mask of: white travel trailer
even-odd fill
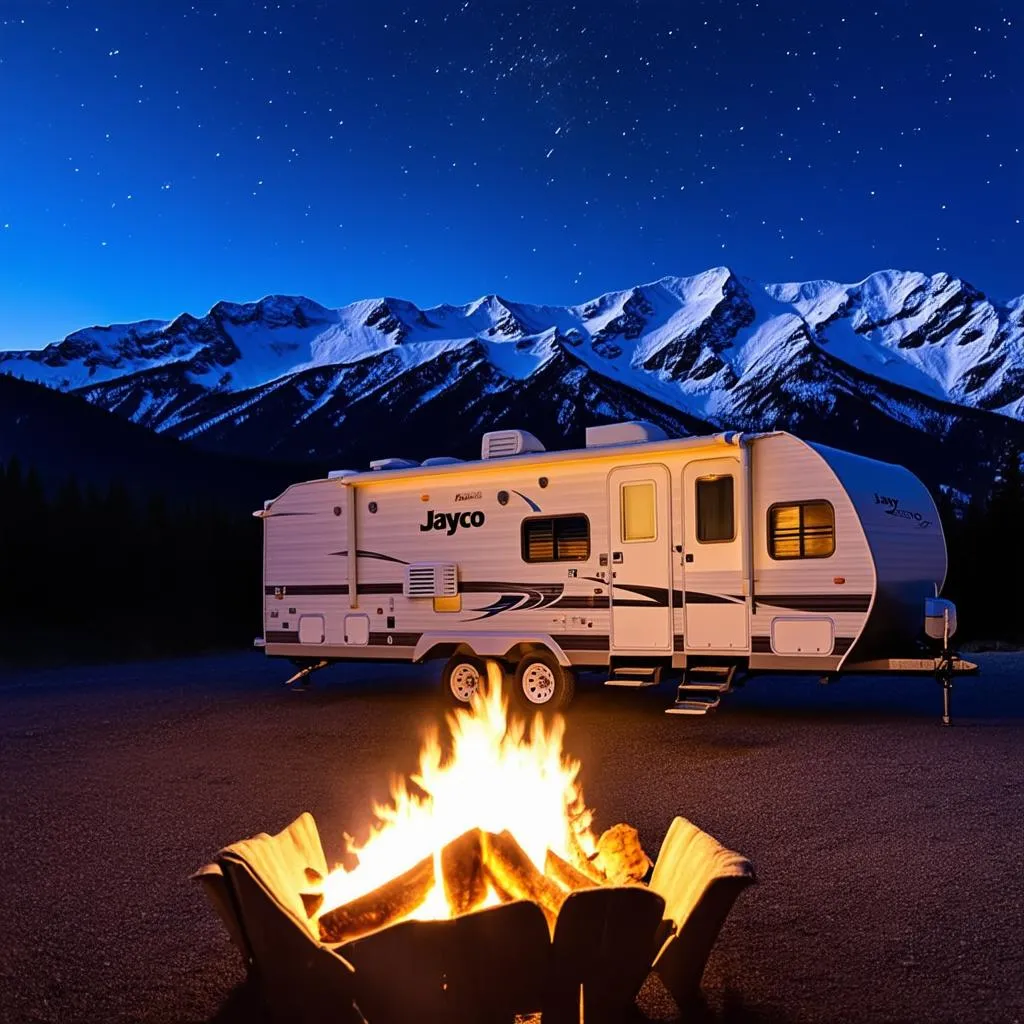
[[[589,428],[584,450],[548,451],[528,431],[502,430],[484,435],[480,461],[381,459],[366,472],[341,471],[290,487],[256,514],[264,521],[264,636],[255,642],[269,655],[290,658],[302,668],[290,683],[335,660],[443,660],[442,685],[455,701],[468,701],[489,658],[500,662],[525,706],[563,707],[572,697],[576,670],[603,667],[610,685],[646,686],[672,674],[682,681],[671,713],[704,713],[732,686],[736,673],[808,671],[829,678],[851,671],[935,672],[948,691],[953,673],[974,669],[948,652],[956,609],[938,598],[947,570],[946,549],[937,510],[925,486],[906,469],[804,441],[784,432],[667,438],[657,426],[634,422]],[[941,655],[921,656],[927,604],[931,636],[945,637]]]

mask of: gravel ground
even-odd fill
[[[652,854],[678,812],[754,860],[760,884],[742,894],[717,944],[705,977],[708,1020],[770,1022],[837,1021],[1024,1021],[1024,722],[1024,655],[979,655],[984,673],[956,688],[953,729],[939,726],[940,689],[928,679],[849,679],[825,688],[813,680],[757,678],[704,720],[664,716],[669,691],[622,693],[583,685],[571,712],[567,747],[584,762],[584,791],[601,829],[622,819],[635,823]],[[389,771],[410,769],[419,747],[418,732],[438,715],[432,669],[355,667],[325,671],[306,695],[283,692],[283,669],[256,653],[114,666],[10,672],[0,677],[0,1015],[2,1021],[245,1021],[256,1017],[237,954],[188,875],[223,845],[256,832],[278,830],[305,808],[316,814],[331,859],[343,831],[367,823],[371,799],[385,797]],[[655,1019],[672,1015],[656,992],[644,990],[643,1005]]]

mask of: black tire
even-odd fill
[[[514,691],[516,701],[524,711],[557,711],[565,708],[571,703],[575,690],[575,679],[572,671],[563,667],[549,650],[538,650],[525,655],[516,667]]]
[[[482,660],[472,655],[464,654],[455,654],[446,663],[441,675],[442,691],[449,702],[460,707],[468,707],[472,693],[486,680],[486,668]],[[470,685],[472,672],[476,674],[477,680],[475,686]]]

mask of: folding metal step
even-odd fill
[[[691,700],[681,700],[677,699],[673,705],[665,710],[665,714],[676,715],[705,715],[716,709],[720,701],[720,697],[711,701]]]
[[[737,666],[733,663],[723,665],[702,665],[688,666],[685,671],[683,681],[678,687],[676,699],[672,707],[666,709],[666,714],[702,715],[716,709],[721,701],[721,697],[732,690]]]
[[[662,666],[616,666],[610,670],[609,676],[604,685],[609,686],[633,688],[643,688],[660,685]]]

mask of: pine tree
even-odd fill
[[[1024,511],[1024,478],[1021,471],[1021,451],[1011,442],[1001,453],[985,519],[977,585],[987,598],[988,616],[994,636],[1000,639],[1017,640],[1024,636],[1024,623],[1020,620],[1024,607],[1024,537],[1020,528]]]

